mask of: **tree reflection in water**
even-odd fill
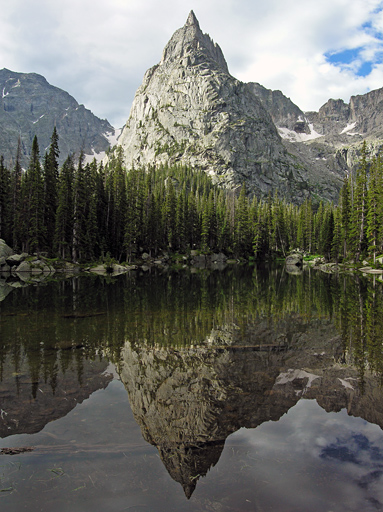
[[[239,267],[220,272],[131,274],[112,279],[96,277],[74,278],[40,287],[30,287],[10,292],[1,304],[0,385],[2,415],[0,425],[1,436],[40,431],[47,422],[66,414],[95,390],[106,387],[112,378],[106,371],[109,362],[113,363],[128,393],[132,411],[146,441],[156,446],[167,470],[174,480],[181,484],[187,497],[191,496],[199,480],[218,462],[228,436],[243,427],[254,428],[270,420],[276,421],[303,398],[314,399],[326,412],[346,409],[349,415],[358,416],[383,428],[383,400],[380,389],[383,372],[382,361],[383,314],[382,285],[358,277],[328,275],[308,270],[297,276],[287,274],[281,267],[257,268]]]

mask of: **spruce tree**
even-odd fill
[[[368,167],[367,156],[367,150],[366,141],[364,141],[362,147],[359,163],[356,173],[351,219],[350,233],[351,247],[352,253],[356,261],[359,261],[363,250],[365,241],[367,224],[366,220],[367,206],[367,171]]]
[[[44,221],[46,236],[46,247],[49,252],[53,251],[55,232],[56,212],[58,204],[58,197],[57,188],[59,169],[58,159],[59,155],[58,138],[56,127],[55,126],[52,134],[50,147],[48,153],[46,153],[44,163]]]
[[[73,231],[74,212],[73,209],[73,194],[75,170],[73,159],[73,155],[69,155],[64,163],[59,177],[58,188],[58,204],[55,222],[55,232],[54,243],[55,251],[62,259],[70,259],[72,255]]]
[[[26,174],[24,186],[25,188],[24,194],[25,202],[25,211],[27,226],[26,238],[24,241],[24,247],[27,252],[40,252],[44,246],[44,242],[46,235],[46,229],[44,223],[44,186],[42,168],[40,162],[40,157],[37,137],[35,136],[33,140],[30,161]]]
[[[340,217],[341,225],[341,234],[343,242],[343,257],[346,258],[348,250],[349,231],[350,227],[351,213],[350,182],[349,178],[345,177],[343,185],[341,190],[340,197],[341,219]]]
[[[72,256],[73,262],[83,261],[85,256],[87,243],[87,232],[86,234],[88,216],[87,214],[89,198],[89,193],[87,179],[87,172],[84,166],[84,154],[82,151],[79,157],[77,170],[76,170],[75,175],[73,195],[73,232],[72,237],[73,241],[72,250]]]
[[[11,222],[12,238],[12,246],[15,251],[19,251],[22,246],[22,235],[24,227],[26,221],[23,216],[22,213],[23,206],[21,194],[22,178],[22,169],[21,165],[22,147],[21,139],[19,136],[15,164],[11,178],[12,206],[12,218]]]
[[[250,235],[249,222],[249,206],[247,197],[246,192],[246,188],[243,184],[237,201],[235,212],[235,249],[236,253],[240,256],[245,256],[251,252],[252,247]]]
[[[376,262],[376,257],[380,244],[379,235],[381,223],[382,222],[381,211],[382,193],[380,175],[382,164],[380,154],[377,159],[374,159],[370,168],[367,197],[367,226],[368,252],[373,255],[374,265]]]
[[[4,164],[4,158],[2,154],[0,157],[0,237],[10,244],[11,244],[11,235],[12,213],[11,179],[11,175],[9,171]]]

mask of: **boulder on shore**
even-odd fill
[[[296,266],[301,267],[303,264],[303,255],[300,253],[290,253],[286,258],[285,263],[286,261],[286,266]]]
[[[0,260],[5,259],[15,254],[15,253],[12,248],[9,247],[3,239],[0,239]]]

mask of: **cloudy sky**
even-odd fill
[[[160,60],[163,48],[175,30],[184,25],[190,10],[194,10],[203,32],[207,32],[222,48],[232,75],[244,81],[258,82],[268,88],[281,90],[303,110],[316,110],[330,98],[341,98],[348,102],[351,95],[360,94],[383,86],[383,0],[256,0],[82,0],[0,0],[0,67],[19,72],[34,72],[44,75],[49,83],[67,91],[99,117],[106,118],[116,127],[122,126],[127,119],[135,91],[140,84],[145,71]]]

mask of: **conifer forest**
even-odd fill
[[[164,251],[183,254],[191,250],[198,250],[204,253],[222,252],[229,256],[249,259],[283,257],[291,250],[299,249],[307,253],[323,255],[327,260],[339,262],[345,259],[359,261],[366,257],[376,258],[383,250],[383,164],[380,156],[369,160],[364,142],[356,172],[345,178],[337,204],[318,202],[309,197],[300,205],[286,203],[276,192],[261,200],[247,195],[245,186],[230,190],[216,187],[205,172],[180,166],[125,170],[121,152],[111,152],[106,166],[95,161],[86,164],[83,154],[76,161],[70,154],[60,169],[58,163],[58,135],[54,128],[50,145],[42,160],[36,136],[33,141],[28,169],[22,170],[20,163],[20,144],[13,168],[4,165],[4,157],[0,158],[0,237],[16,251],[31,253],[45,253],[49,256],[77,262],[103,261],[106,256],[121,262],[131,262],[144,250],[153,257]]]

